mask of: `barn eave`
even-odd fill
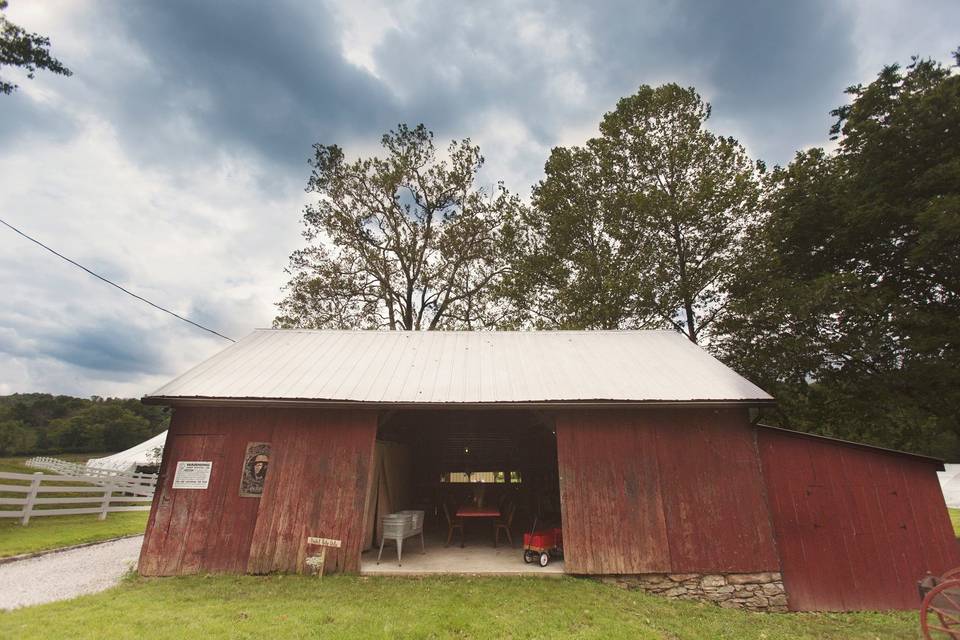
[[[564,400],[473,402],[378,402],[330,399],[292,398],[173,396],[151,395],[142,398],[143,404],[172,406],[269,407],[346,409],[363,410],[448,409],[494,410],[499,409],[626,408],[757,408],[775,405],[775,400],[762,398],[752,399],[655,400]]]

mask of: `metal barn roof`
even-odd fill
[[[758,404],[772,401],[771,396],[674,331],[403,332],[396,331],[257,330],[144,398],[149,403],[174,403],[218,400],[406,404],[492,404],[632,402],[662,403],[727,402]]]

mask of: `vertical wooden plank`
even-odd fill
[[[889,548],[878,543],[877,503],[874,489],[868,483],[867,478],[874,476],[875,456],[852,447],[835,447],[841,458],[837,470],[841,475],[843,484],[841,489],[844,500],[841,513],[845,514],[849,532],[846,537],[845,553],[849,560],[848,565],[856,593],[844,593],[844,608],[857,610],[875,608],[877,603],[883,601],[884,585],[897,580],[888,558]]]
[[[785,456],[780,448],[781,442],[764,430],[758,432],[758,442],[777,543],[783,569],[783,578],[788,595],[789,605],[792,610],[817,610],[817,586],[811,582],[811,572],[795,569],[799,567],[809,567],[815,544],[813,533],[814,518],[810,512],[806,496],[807,488],[817,482],[806,441],[796,442]]]
[[[164,446],[156,487],[145,531],[145,536],[138,563],[138,574],[146,576],[159,575],[159,566],[162,553],[163,544],[168,532],[170,503],[169,484],[172,473],[171,468],[172,451],[174,438],[178,431],[182,416],[180,410],[175,410],[172,416]]]
[[[905,483],[901,465],[891,458],[885,461],[886,472],[884,485],[878,486],[878,494],[883,512],[889,547],[893,554],[900,581],[899,588],[894,589],[892,584],[888,594],[892,607],[901,608],[912,608],[916,607],[914,587],[912,594],[906,590],[907,585],[915,586],[916,580],[923,576],[925,566],[923,549],[924,539],[928,532],[921,530],[916,523],[909,499],[910,489]]]
[[[858,609],[862,595],[861,586],[857,584],[852,566],[853,562],[851,504],[846,498],[851,480],[844,476],[845,464],[841,448],[818,448],[811,457],[815,475],[814,484],[808,487],[807,498],[813,519],[812,540],[807,558],[811,569],[816,571],[820,580],[817,595],[820,610],[840,611]],[[844,558],[845,562],[836,562],[837,556]]]
[[[657,448],[666,525],[670,544],[671,570],[677,573],[747,572],[778,571],[780,565],[775,546],[753,432],[744,410],[720,410],[686,409],[644,414],[644,420],[656,420]]]
[[[272,465],[261,497],[251,545],[248,570],[253,573],[268,573],[274,571],[296,571],[296,546],[301,535],[304,518],[302,511],[305,501],[315,498],[317,492],[314,477],[306,475],[307,452],[312,452],[318,459],[318,464],[322,464],[328,453],[317,450],[310,430],[303,428],[301,415],[293,411],[276,424],[272,445]]]
[[[257,513],[261,497],[240,497],[239,487],[247,444],[251,442],[271,442],[273,425],[270,414],[261,409],[256,411],[256,418],[259,428],[253,428],[243,422],[243,414],[236,414],[237,409],[232,409],[218,421],[207,420],[209,428],[218,430],[226,436],[224,443],[222,468],[224,472],[222,477],[224,484],[220,509],[211,525],[208,537],[207,552],[203,557],[202,571],[214,573],[241,573],[245,571]]]
[[[199,460],[204,436],[182,435],[175,435],[172,450],[171,468],[168,479],[168,496],[169,506],[166,537],[161,542],[160,559],[158,575],[177,575],[180,571],[180,562],[183,551],[184,536],[189,523],[189,515],[191,504],[191,490],[176,489],[170,488],[175,476],[176,463],[185,460]]]
[[[566,570],[570,573],[592,574],[664,572],[669,570],[669,549],[663,515],[654,430],[647,425],[635,424],[630,413],[621,411],[570,411],[559,414],[556,423]]]
[[[255,526],[247,567],[250,573],[267,573],[275,571],[303,571],[307,536],[338,538],[344,542],[340,549],[328,551],[327,568],[332,571],[358,571],[363,535],[366,492],[370,478],[376,429],[376,413],[367,411],[315,411],[287,410],[282,421],[275,425],[273,453],[276,461],[265,488]]]
[[[343,541],[343,547],[328,550],[328,560],[335,571],[359,571],[359,558],[363,545],[365,502],[371,476],[376,433],[376,415],[371,413],[361,414],[362,419],[351,428],[350,437],[342,439],[338,444],[339,453],[333,461],[331,477],[337,478],[335,490],[328,493],[326,497],[331,506],[327,509],[315,508],[310,521],[312,534],[321,537],[333,537]]]
[[[223,465],[223,435],[212,434],[203,436],[199,460],[208,461],[212,463],[208,487],[206,490],[190,490],[188,496],[190,504],[187,524],[183,537],[178,573],[185,574],[195,574],[205,568],[207,556],[215,554],[216,541],[211,539],[211,533],[218,521],[217,517],[222,511],[226,490],[224,479],[226,475]]]

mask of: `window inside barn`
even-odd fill
[[[520,471],[477,471],[471,472],[455,471],[441,474],[440,479],[441,483],[458,483],[462,484],[485,483],[507,483],[520,484],[522,480]]]

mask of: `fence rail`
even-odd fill
[[[149,487],[156,487],[157,474],[134,473],[91,467],[54,458],[39,456],[26,461],[25,465],[32,468],[44,469],[58,474],[83,478],[88,481],[104,484],[109,481],[117,484],[124,483],[136,486]]]
[[[19,507],[19,509],[0,508],[0,518],[18,518],[25,526],[32,517],[67,515],[97,514],[100,520],[105,519],[108,513],[149,510],[154,490],[154,486],[134,485],[122,479],[100,478],[94,479],[88,476],[54,475],[37,472],[33,474],[0,472],[0,507]],[[45,496],[45,494],[85,494],[78,496]],[[55,508],[65,504],[66,508]],[[18,494],[11,497],[6,494]]]

